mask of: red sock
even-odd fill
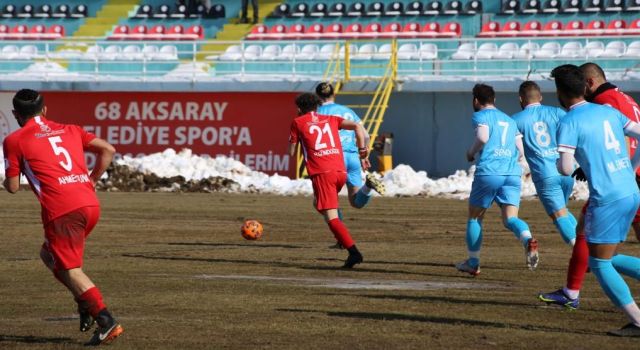
[[[106,308],[106,306],[103,302],[103,298],[98,288],[96,287],[92,287],[77,298],[78,303],[81,308],[88,310],[93,318],[97,318],[98,313],[102,310]]]
[[[567,288],[571,290],[580,290],[588,267],[588,261],[589,253],[584,232],[578,232],[572,254],[569,264],[567,278]]]
[[[330,229],[334,235],[336,239],[345,249],[349,249],[355,244],[348,230],[344,224],[338,217],[329,221],[328,224]]]

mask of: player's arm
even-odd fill
[[[297,144],[289,143],[289,155],[293,157],[296,153]]]
[[[636,140],[640,141],[640,124],[637,123],[630,120],[624,129],[625,134],[629,137],[635,138]],[[631,160],[633,168],[637,170],[640,165],[640,151],[636,150],[635,154]]]
[[[299,139],[298,138],[298,132],[296,123],[292,122],[290,127],[289,144],[288,148],[289,152],[289,154],[291,157],[295,156]]]
[[[516,147],[518,151],[518,161],[521,162],[525,162],[524,155],[523,137],[522,134],[518,134],[517,136],[516,134],[516,139],[515,141]]]
[[[356,141],[360,156],[363,159],[368,157],[369,151],[366,142],[366,137],[367,133],[362,124],[351,121],[344,119],[342,119],[339,126],[340,129],[352,130],[355,131],[356,137]]]
[[[111,163],[114,155],[116,151],[114,147],[106,141],[99,138],[95,138],[89,142],[87,146],[87,150],[97,155],[96,164],[90,175],[89,175],[91,180],[94,185],[98,182]]]
[[[3,180],[3,185],[6,190],[10,193],[15,194],[19,189],[20,181],[20,177],[18,176],[12,176],[14,177],[5,178],[4,182]]]
[[[570,151],[561,149],[559,152],[560,156],[557,162],[557,168],[560,174],[567,176],[573,174],[575,167],[574,165],[575,163],[574,153]]]
[[[489,127],[483,124],[479,124],[476,130],[476,134],[473,145],[468,149],[466,156],[468,161],[471,162],[475,160],[475,154],[479,152],[489,140]]]
[[[5,172],[5,178],[3,182],[4,188],[10,193],[15,194],[19,190],[20,182],[20,166],[21,162],[20,149],[15,139],[8,137],[3,141],[3,148]]]

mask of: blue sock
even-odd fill
[[[570,244],[574,244],[571,242],[575,242],[576,234],[576,227],[574,221],[576,220],[571,220],[572,215],[570,214],[565,216],[560,217],[555,220],[554,219],[554,223],[560,233],[561,236],[565,243]]]
[[[524,247],[526,247],[529,240],[532,238],[529,227],[526,222],[514,216],[515,217],[509,217],[506,221],[505,227],[512,231],[517,239],[521,241]]]
[[[567,218],[568,216],[571,221],[571,223],[575,229],[576,225],[577,227],[577,221],[574,215],[567,209]]]
[[[338,218],[342,221],[343,221],[343,214],[342,209],[337,209],[338,214]]]
[[[620,273],[636,279],[636,280],[640,280],[640,258],[635,257],[626,255],[618,254],[612,258],[612,264],[615,269]]]
[[[364,187],[361,187],[355,194],[353,202],[354,202],[354,206],[357,208],[362,208],[368,204],[370,200],[372,193],[370,192],[367,194],[364,193],[363,190]]]
[[[628,286],[624,280],[614,267],[611,259],[602,259],[596,258],[589,256],[589,266],[592,272],[596,277],[605,293],[614,304],[615,306],[620,307],[634,302]]]
[[[468,250],[469,258],[469,264],[474,267],[479,266],[479,255],[482,243],[482,228],[480,222],[476,219],[469,219],[467,224],[466,237],[466,241]]]

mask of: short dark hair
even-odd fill
[[[314,111],[316,111],[318,107],[323,103],[318,96],[314,94],[310,93],[303,93],[296,97],[295,102],[296,106],[300,109],[301,113],[304,114]]]
[[[536,91],[540,94],[541,90],[538,84],[532,81],[525,81],[520,85],[519,90],[519,95],[522,96],[528,96],[532,91]]]
[[[335,91],[334,92],[334,88],[331,83],[325,82],[321,82],[323,83],[318,84],[315,89],[316,95],[325,100],[333,96]]]
[[[494,88],[490,86],[485,84],[476,84],[472,90],[473,96],[482,105],[493,104],[495,101],[495,93]]]
[[[578,66],[570,64],[566,64],[557,67],[551,72],[551,76],[555,79],[555,84],[558,91],[571,98],[585,97],[586,87],[586,81],[585,76],[581,69]]]
[[[588,62],[588,63],[583,64],[579,67],[585,76],[586,79],[586,77],[590,77],[592,78],[598,76],[602,78],[602,79],[606,81],[606,76],[604,70],[597,64],[592,62]]]
[[[44,98],[37,91],[29,89],[23,89],[18,91],[13,98],[13,106],[16,113],[23,118],[27,118],[35,116],[41,113],[43,109],[44,105]]]

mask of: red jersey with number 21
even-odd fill
[[[18,176],[22,173],[26,176],[33,191],[40,201],[42,208],[42,220],[44,224],[52,220],[77,209],[90,206],[99,206],[99,202],[88,174],[83,151],[96,136],[87,132],[78,126],[61,124],[46,120],[43,116],[36,116],[31,119],[20,129],[9,135],[3,142],[3,146],[5,161],[5,174],[7,178]]]
[[[339,135],[339,127],[343,119],[335,116],[321,115],[315,112],[311,112],[294,119],[291,125],[291,130],[289,142],[293,144],[300,142],[302,146],[306,163],[307,172],[312,176],[333,171],[346,172],[345,168],[342,148]]]

